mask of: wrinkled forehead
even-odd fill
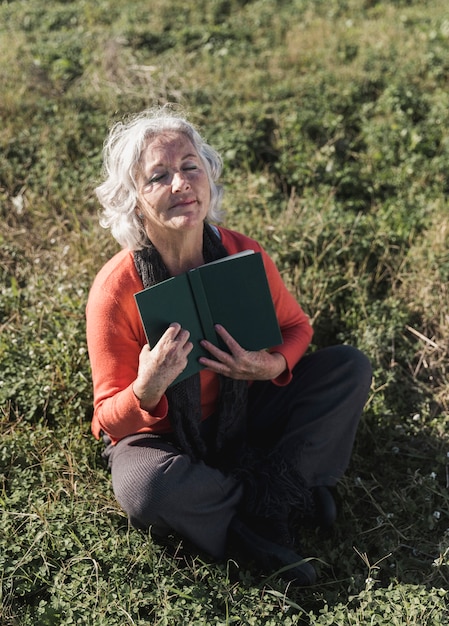
[[[166,131],[155,136],[148,137],[141,155],[141,163],[147,165],[151,162],[162,162],[171,161],[178,158],[182,158],[188,154],[198,156],[195,148],[189,137],[184,133],[176,131]]]

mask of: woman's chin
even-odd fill
[[[202,228],[204,220],[201,216],[195,215],[185,215],[178,216],[171,221],[173,227],[180,230],[186,231],[198,229]]]

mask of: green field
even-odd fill
[[[444,0],[200,0],[3,0],[0,4],[0,288],[0,561],[2,626],[90,625],[94,626],[201,625],[441,626],[449,623],[449,247],[449,7]],[[124,115],[167,101],[183,109],[224,157],[226,225],[259,239],[275,260],[287,284],[312,319],[315,331],[312,349],[346,341],[365,351],[373,363],[374,381],[348,473],[338,488],[339,517],[332,535],[308,531],[301,539],[320,574],[317,586],[300,590],[236,561],[216,565],[180,549],[173,554],[152,543],[150,536],[132,529],[115,502],[99,444],[90,434],[92,393],[85,339],[84,309],[91,281],[104,262],[119,248],[98,223],[98,205],[93,191],[101,178],[101,150],[109,125]]]

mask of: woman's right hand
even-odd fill
[[[188,356],[194,345],[189,341],[190,333],[181,327],[179,323],[172,323],[157,343],[151,350],[147,343],[142,349],[139,356],[139,363],[137,377],[133,384],[133,392],[140,401],[141,408],[150,412],[158,405],[167,388],[186,367]]]

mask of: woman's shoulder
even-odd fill
[[[217,227],[220,234],[222,243],[229,253],[233,254],[247,249],[251,249],[255,251],[262,251],[262,246],[254,239],[240,232],[236,231],[220,226]]]
[[[127,249],[123,249],[117,253],[104,264],[95,277],[92,287],[92,291],[98,291],[107,292],[111,294],[130,291],[134,293],[142,288],[142,284],[135,268],[134,262],[133,253]]]

